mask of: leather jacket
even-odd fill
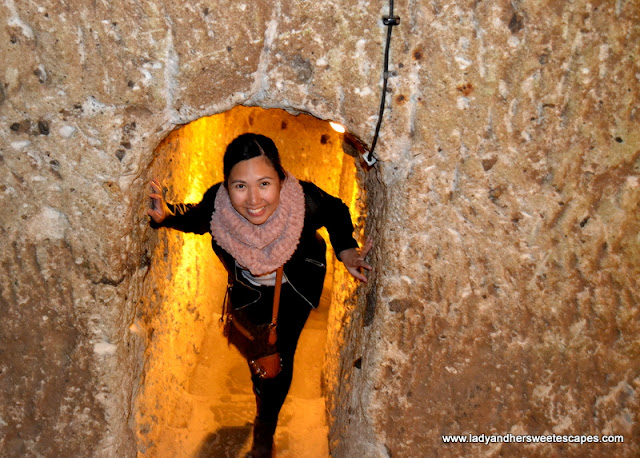
[[[300,297],[312,308],[316,308],[319,303],[326,271],[326,244],[317,231],[320,227],[326,227],[336,255],[346,249],[359,247],[352,235],[353,227],[348,208],[341,200],[328,194],[310,182],[300,181],[305,197],[305,211],[304,224],[298,245],[293,255],[284,265],[284,272],[287,282]],[[210,232],[210,220],[215,207],[215,196],[222,183],[218,183],[210,188],[204,195],[202,201],[197,204],[167,204],[171,213],[161,224],[152,224],[153,227],[168,227],[187,232],[202,234]],[[257,302],[261,296],[260,288],[253,285],[243,277],[232,255],[220,247],[212,237],[212,248],[221,261],[229,275],[230,298],[234,308],[240,308]]]

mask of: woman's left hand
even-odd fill
[[[360,269],[372,270],[372,266],[365,262],[364,259],[373,246],[373,240],[369,236],[363,247],[359,249],[353,248],[341,251],[339,254],[340,258],[350,274],[357,279],[366,283],[368,279],[361,273]]]

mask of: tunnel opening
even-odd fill
[[[148,336],[139,393],[135,403],[135,424],[139,453],[148,456],[235,456],[248,449],[255,406],[248,367],[236,350],[227,346],[220,323],[227,274],[211,248],[211,237],[162,229],[151,234],[151,260],[137,319],[131,330]],[[313,182],[329,193],[342,199],[349,208],[355,228],[354,236],[362,244],[366,204],[360,168],[355,158],[357,146],[348,134],[337,132],[327,122],[306,114],[293,115],[284,110],[238,106],[229,111],[194,121],[171,132],[156,149],[149,175],[162,183],[166,201],[172,202],[198,202],[209,187],[223,180],[222,157],[229,142],[242,133],[258,133],[271,137],[280,151],[283,166],[298,179]],[[327,242],[327,273],[320,306],[311,315],[301,336],[295,360],[293,384],[281,413],[275,439],[278,450],[294,456],[328,456],[326,393],[338,385],[339,377],[339,351],[345,317],[355,302],[356,284],[333,254],[326,231],[322,229],[321,234]]]

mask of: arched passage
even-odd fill
[[[218,323],[227,275],[210,248],[210,237],[160,229],[157,235],[137,326],[147,327],[148,342],[141,390],[137,401],[136,426],[140,453],[152,456],[215,456],[219,452],[239,451],[248,439],[255,408],[248,370],[244,361],[234,350],[227,347]],[[248,132],[260,133],[273,138],[280,151],[284,167],[300,179],[312,181],[333,195],[338,196],[349,206],[354,221],[361,231],[364,205],[354,158],[344,153],[342,134],[336,132],[325,122],[308,115],[292,115],[282,110],[239,106],[227,112],[197,120],[172,132],[157,148],[152,173],[164,186],[166,200],[177,202],[197,202],[210,186],[222,180],[222,157],[227,144],[238,135]],[[276,439],[279,450],[290,450],[293,456],[303,456],[306,447],[314,457],[328,448],[324,398],[321,386],[333,386],[338,365],[336,347],[346,299],[354,295],[354,283],[345,276],[342,268],[334,269],[334,255],[330,247],[327,255],[328,269],[322,301],[318,310],[313,312],[301,337],[291,391],[283,409]],[[329,347],[326,366],[327,383],[321,383],[324,348]],[[332,337],[332,345],[325,346],[328,331]],[[334,287],[334,273],[341,278]]]

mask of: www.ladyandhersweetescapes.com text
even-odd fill
[[[555,434],[545,435],[521,435],[515,434],[495,435],[481,434],[477,435],[472,433],[465,435],[443,435],[441,440],[445,443],[464,443],[479,444],[508,443],[534,444],[539,443],[570,443],[577,444],[600,443],[624,443],[624,436],[620,435],[559,435]]]

